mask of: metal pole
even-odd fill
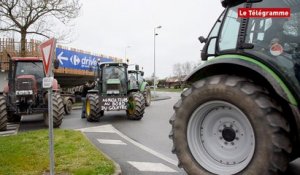
[[[52,94],[52,85],[48,90],[48,95],[49,93],[48,100],[48,108],[49,126],[49,138],[50,162],[50,175],[54,175],[55,173],[54,168],[55,164],[54,157],[54,140],[53,123],[53,111]],[[50,71],[49,75],[50,77],[54,77],[53,70],[53,65],[51,60]],[[54,55],[56,55],[55,50],[56,49],[54,49],[52,61],[55,56]],[[53,47],[55,48],[56,44],[56,41]]]
[[[127,54],[127,47],[125,47],[125,63],[127,60],[126,58]]]
[[[156,69],[156,62],[155,57],[156,53],[155,55],[156,48],[155,50],[156,42],[156,26],[154,29],[154,66],[153,81],[154,93],[154,97],[156,97],[156,90],[155,83]]]
[[[128,47],[125,47],[125,62],[127,61],[127,57],[126,59],[127,55],[127,48],[130,48],[130,46],[126,46]]]
[[[53,141],[54,137],[53,130],[53,113],[52,96],[52,87],[48,89],[48,95],[49,93],[48,100],[48,110],[49,126],[49,142],[50,158],[50,175],[54,175],[54,150]]]

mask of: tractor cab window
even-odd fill
[[[130,73],[129,73],[128,77],[131,85],[132,85],[134,89],[137,89],[138,85],[138,80],[137,73],[136,72],[132,72]]]
[[[124,66],[110,65],[106,66],[105,65],[102,69],[102,87],[103,91],[107,93],[110,89],[112,87],[115,89],[119,89],[117,90],[121,93],[126,93],[127,84],[125,71],[126,71]]]
[[[238,18],[238,12],[237,14],[238,8],[244,7],[242,6],[245,4],[241,4],[241,5],[236,6],[229,9],[227,12],[224,23],[222,27],[222,29],[219,40],[219,47],[220,51],[223,51],[236,49],[238,36],[240,27],[241,20],[242,19]]]
[[[247,34],[245,42],[248,43],[253,44],[254,48],[252,49],[245,49],[245,52],[261,57],[264,56],[268,62],[272,64],[289,77],[298,88],[300,88],[299,84],[300,78],[300,8],[298,8],[300,5],[300,1],[283,0],[279,1],[267,0],[261,1],[263,2],[253,4],[252,8],[278,8],[278,7],[291,9],[291,14],[290,18],[250,18],[248,23]]]
[[[111,79],[125,79],[125,72],[124,74],[125,70],[124,67],[116,66],[106,66],[108,67],[104,67],[103,70],[103,78],[104,80]]]
[[[20,75],[34,75],[37,81],[40,82],[41,82],[43,77],[44,77],[44,73],[43,66],[42,62],[17,62],[16,65],[16,77]]]
[[[139,72],[137,76],[138,82],[141,84],[143,81],[144,80],[142,74],[141,76],[141,72]]]
[[[128,77],[130,81],[136,81],[137,79],[136,74],[133,72],[129,73],[129,76]]]

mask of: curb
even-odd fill
[[[91,142],[91,140],[87,137],[85,133],[81,131],[81,132],[92,145],[102,154],[103,154],[104,157],[113,162],[115,169],[114,173],[111,175],[122,175],[122,172],[119,164],[116,162],[114,160],[101,150],[95,145]]]
[[[152,98],[151,101],[157,101],[171,99],[171,97],[167,96],[157,96],[159,97]]]

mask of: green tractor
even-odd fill
[[[138,65],[135,65],[135,70],[128,70],[128,77],[131,85],[133,86],[132,89],[139,89],[143,94],[145,100],[145,104],[146,106],[150,106],[151,102],[151,92],[150,87],[143,77],[144,76],[144,72],[140,70]]]
[[[86,117],[88,121],[99,121],[100,117],[104,115],[104,111],[115,111],[126,110],[127,115],[128,119],[135,120],[139,120],[143,117],[145,106],[145,100],[143,95],[140,91],[138,87],[133,86],[129,80],[128,82],[128,76],[127,71],[128,65],[125,63],[103,63],[97,65],[97,73],[96,86],[94,90],[89,90],[87,95],[86,102]]]
[[[207,38],[199,37],[200,42],[205,43],[201,55],[201,59],[207,61],[184,79],[192,87],[182,92],[180,100],[174,106],[175,113],[170,120],[172,127],[170,137],[173,141],[173,151],[179,159],[179,167],[184,168],[189,175],[210,174],[247,174],[251,175],[262,174],[281,174],[285,172],[290,162],[300,157],[300,69],[300,0],[223,0],[222,4],[225,8],[224,12],[219,17]],[[280,8],[290,8],[291,18],[241,18],[238,13],[240,8]]]

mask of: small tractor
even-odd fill
[[[135,70],[128,70],[128,76],[130,83],[133,87],[132,89],[139,89],[143,94],[145,100],[145,104],[146,106],[150,106],[151,102],[151,92],[150,87],[143,77],[144,76],[144,72],[140,70],[138,65],[135,65]]]
[[[45,76],[42,60],[41,58],[33,57],[15,57],[11,58],[10,59],[9,63],[8,80],[8,85],[5,86],[3,92],[0,96],[0,130],[6,130],[7,122],[19,122],[21,118],[21,115],[26,115],[30,114],[43,113],[45,125],[49,125],[48,116],[48,97],[47,90],[42,87],[42,81]],[[61,97],[59,93],[57,81],[54,78],[52,88],[53,86],[53,93],[52,98],[53,102],[53,126],[58,128],[61,124],[63,119],[64,109],[63,99]]]
[[[103,63],[97,65],[97,76],[95,89],[89,90],[86,99],[86,117],[88,121],[99,121],[100,117],[104,115],[104,111],[115,111],[126,110],[127,115],[128,119],[135,120],[139,120],[143,117],[145,106],[145,101],[144,97],[142,93],[137,86],[133,86],[131,81],[128,80],[128,76],[127,71],[128,65],[125,63]]]
[[[205,44],[201,53],[201,57],[204,63],[184,79],[192,87],[182,92],[181,98],[174,106],[175,113],[170,119],[172,129],[169,136],[173,141],[173,147],[172,152],[176,154],[179,160],[179,164],[189,175],[228,174],[247,174],[252,175],[265,174],[283,174],[287,169],[289,163],[300,157],[300,24],[300,0],[221,0],[222,4],[225,10],[219,17],[207,38],[199,37],[200,42]],[[240,15],[245,13],[254,15],[267,13],[264,8],[275,9],[274,14],[285,14],[290,12],[290,18],[266,18],[262,17],[252,18],[241,17]]]

